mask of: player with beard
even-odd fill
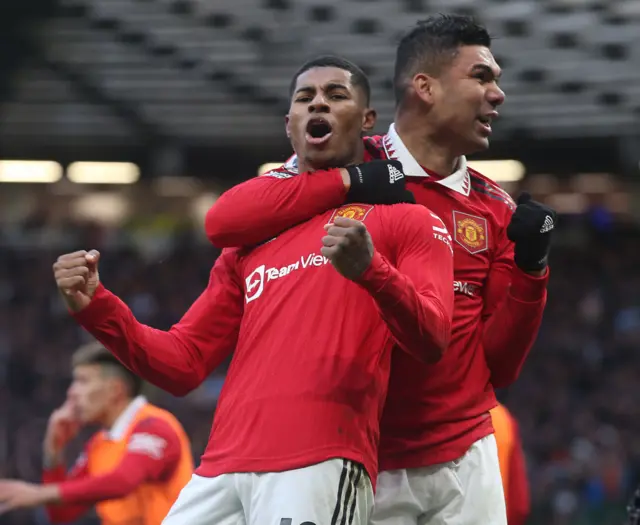
[[[373,158],[401,160],[407,179],[407,186],[419,203],[429,207],[442,218],[455,240],[455,303],[452,339],[446,356],[437,364],[423,364],[401,352],[394,353],[388,397],[381,426],[380,469],[374,525],[434,524],[505,525],[506,513],[497,452],[489,410],[497,404],[493,388],[510,385],[517,377],[538,332],[546,300],[547,260],[556,219],[556,212],[522,195],[517,207],[507,193],[488,178],[468,167],[465,155],[487,149],[493,125],[505,96],[498,83],[501,71],[490,50],[491,39],[485,28],[464,16],[435,15],[417,24],[398,44],[395,69],[396,116],[386,135],[364,138],[365,147]],[[304,173],[294,157],[282,169],[290,178],[259,177],[239,185],[222,195],[207,215],[206,227],[211,242],[219,246],[250,245],[268,238],[326,208],[337,206],[349,199],[350,183],[333,170],[325,171],[325,178]],[[358,185],[378,185],[381,181],[364,178]]]
[[[453,304],[453,255],[450,237],[441,220],[425,207],[407,203],[385,206],[356,203],[328,210],[254,248],[224,250],[212,271],[209,286],[178,324],[165,333],[139,323],[126,305],[99,283],[97,252],[78,252],[60,257],[54,266],[56,282],[76,320],[106,346],[131,370],[172,394],[183,395],[200,385],[213,369],[233,351],[233,356],[216,410],[210,441],[197,470],[166,519],[165,525],[289,525],[368,524],[377,474],[379,423],[386,394],[392,349],[397,348],[417,362],[436,362],[448,345]],[[398,199],[413,200],[405,193],[400,162],[383,160],[358,165],[367,157],[361,135],[375,124],[375,112],[369,108],[369,83],[357,66],[337,58],[322,58],[305,64],[294,77],[286,129],[304,171],[349,164],[348,170],[332,169],[342,181],[371,176],[386,180]]]

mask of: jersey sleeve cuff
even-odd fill
[[[83,326],[89,326],[94,325],[100,322],[111,314],[115,308],[114,302],[115,296],[110,292],[100,283],[89,305],[79,312],[71,313],[75,320]]]
[[[57,484],[61,504],[73,504],[82,499],[85,491],[85,480],[74,480],[70,481],[64,481]]]
[[[544,299],[546,295],[547,286],[549,279],[549,268],[547,267],[545,273],[541,276],[535,276],[527,273],[515,266],[514,267],[510,291],[510,295],[516,299],[525,302],[533,303]]]

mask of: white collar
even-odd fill
[[[384,147],[388,158],[401,161],[405,175],[409,177],[429,177],[428,173],[424,170],[408,150],[395,129],[393,122],[383,140]],[[460,156],[458,164],[458,169],[450,175],[436,181],[438,183],[462,194],[468,197],[471,187],[470,177],[467,168],[467,161],[465,156]]]
[[[109,430],[106,433],[109,440],[117,441],[123,438],[133,421],[139,410],[147,404],[147,399],[143,396],[136,396],[129,404],[119,416]]]

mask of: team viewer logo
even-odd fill
[[[265,273],[265,265],[261,265],[252,272],[246,279],[246,304],[258,298],[262,293],[264,289]]]
[[[317,268],[321,268],[329,264],[329,259],[317,253],[311,253],[300,257],[292,263],[281,266],[268,267],[264,264],[259,266],[248,275],[245,280],[245,295],[246,303],[249,303],[258,298],[262,295],[265,287],[269,282],[283,278],[296,271]]]
[[[343,217],[360,221],[362,222],[373,208],[373,206],[362,205],[358,204],[350,204],[337,209],[333,213],[329,221],[330,223],[334,221],[336,217]]]
[[[488,249],[488,241],[487,222],[485,218],[475,216],[461,212],[453,211],[453,215],[455,230],[455,238],[456,242],[464,247],[469,253],[474,254],[484,251]]]

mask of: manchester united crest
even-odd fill
[[[349,204],[335,210],[333,213],[329,222],[333,222],[336,217],[342,217],[357,220],[362,222],[373,208],[374,207],[369,205],[355,204]]]
[[[488,239],[487,222],[485,218],[475,216],[461,212],[453,211],[453,217],[455,228],[455,238],[456,242],[464,247],[469,253],[474,254],[484,251],[488,249]]]

